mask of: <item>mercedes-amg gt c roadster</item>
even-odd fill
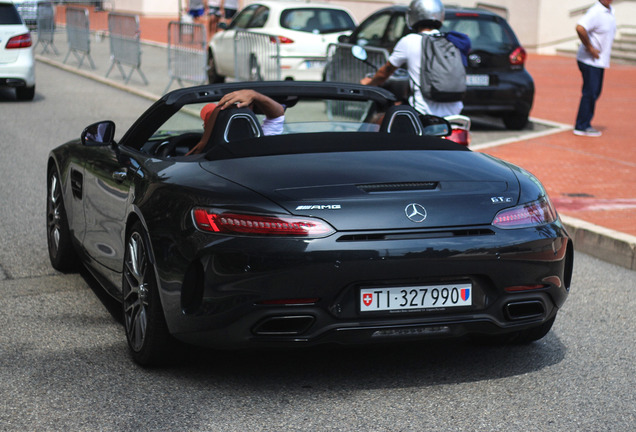
[[[160,362],[177,341],[222,349],[398,342],[423,343],[430,339],[472,336],[500,341],[532,342],[547,334],[569,292],[573,262],[573,246],[541,183],[532,174],[516,166],[445,139],[451,128],[444,119],[418,115],[411,107],[396,105],[394,95],[380,88],[341,83],[259,82],[199,86],[172,91],[154,103],[116,142],[114,122],[104,121],[88,126],[79,138],[52,150],[48,159],[47,238],[52,267],[69,272],[81,261],[110,294],[122,303],[126,334],[133,359],[144,366]],[[262,129],[263,115],[256,109],[233,107],[220,111],[208,140],[203,140],[202,109],[226,94],[248,86],[286,108],[282,134],[266,135]],[[200,141],[206,141],[201,153],[187,154]]]

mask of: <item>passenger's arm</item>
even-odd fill
[[[219,102],[220,109],[225,109],[235,104],[239,107],[249,107],[253,104],[268,118],[272,119],[284,115],[284,107],[280,104],[267,96],[250,89],[246,89],[244,90],[240,90],[226,94]]]

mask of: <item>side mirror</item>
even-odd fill
[[[337,40],[338,40],[339,43],[349,43],[350,39],[348,35],[340,35]]]
[[[98,146],[109,145],[113,143],[115,131],[115,123],[109,120],[92,124],[85,128],[81,135],[81,141],[84,146]]]
[[[365,48],[359,45],[355,45],[351,47],[351,52],[353,56],[353,57],[361,61],[366,62],[368,57],[368,54]]]
[[[441,117],[430,115],[420,115],[420,120],[423,126],[423,134],[427,136],[434,136],[441,137],[450,136],[452,132],[452,127],[450,123],[445,119]]]
[[[217,28],[221,30],[226,30],[228,28],[228,24],[225,22],[222,21],[217,24]]]

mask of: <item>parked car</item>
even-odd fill
[[[320,80],[325,63],[327,44],[337,42],[339,36],[350,33],[355,27],[355,22],[348,10],[337,6],[285,1],[261,1],[250,5],[241,10],[226,29],[215,34],[209,45],[209,79],[210,83],[223,82],[226,76],[235,77],[234,41],[237,30],[247,30],[279,37],[280,42],[280,57],[281,79],[306,80]],[[254,55],[255,63],[250,65],[254,70],[253,80],[262,79],[257,70],[262,68],[263,61],[257,51]],[[266,42],[271,45],[276,40]],[[246,62],[250,59],[239,59]]]
[[[35,67],[32,36],[12,1],[0,0],[0,86],[15,87],[17,99],[22,100],[33,100],[35,93]]]
[[[445,11],[445,18],[441,31],[458,31],[466,34],[471,38],[472,48],[468,59],[467,74],[467,91],[464,101],[464,114],[487,114],[502,118],[508,129],[521,129],[526,126],[534,97],[534,80],[525,68],[526,52],[519,42],[515,34],[504,18],[487,10],[472,8],[456,8],[448,7]],[[339,41],[371,47],[383,48],[391,52],[398,40],[411,31],[406,24],[406,13],[409,6],[392,6],[375,12],[367,18],[348,36],[341,37]]]
[[[144,365],[159,361],[174,348],[174,340],[217,348],[302,347],[328,343],[350,344],[424,341],[470,335],[527,343],[545,336],[569,293],[573,259],[573,246],[541,183],[528,171],[442,138],[451,131],[447,120],[432,116],[420,118],[412,107],[396,105],[393,93],[377,87],[341,83],[266,82],[232,83],[183,88],[166,94],[141,115],[117,143],[114,122],[92,123],[78,138],[52,150],[47,163],[47,238],[51,265],[58,270],[71,271],[80,259],[109,293],[121,302],[127,339],[134,360]],[[259,119],[250,109],[233,107],[220,111],[204,153],[186,154],[203,136],[200,111],[229,92],[249,87],[287,106],[282,135],[264,136]]]

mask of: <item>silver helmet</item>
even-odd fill
[[[422,21],[437,21],[441,24],[444,20],[445,12],[444,6],[440,0],[413,0],[410,4],[407,13],[407,23],[410,28],[414,28],[416,24]]]

